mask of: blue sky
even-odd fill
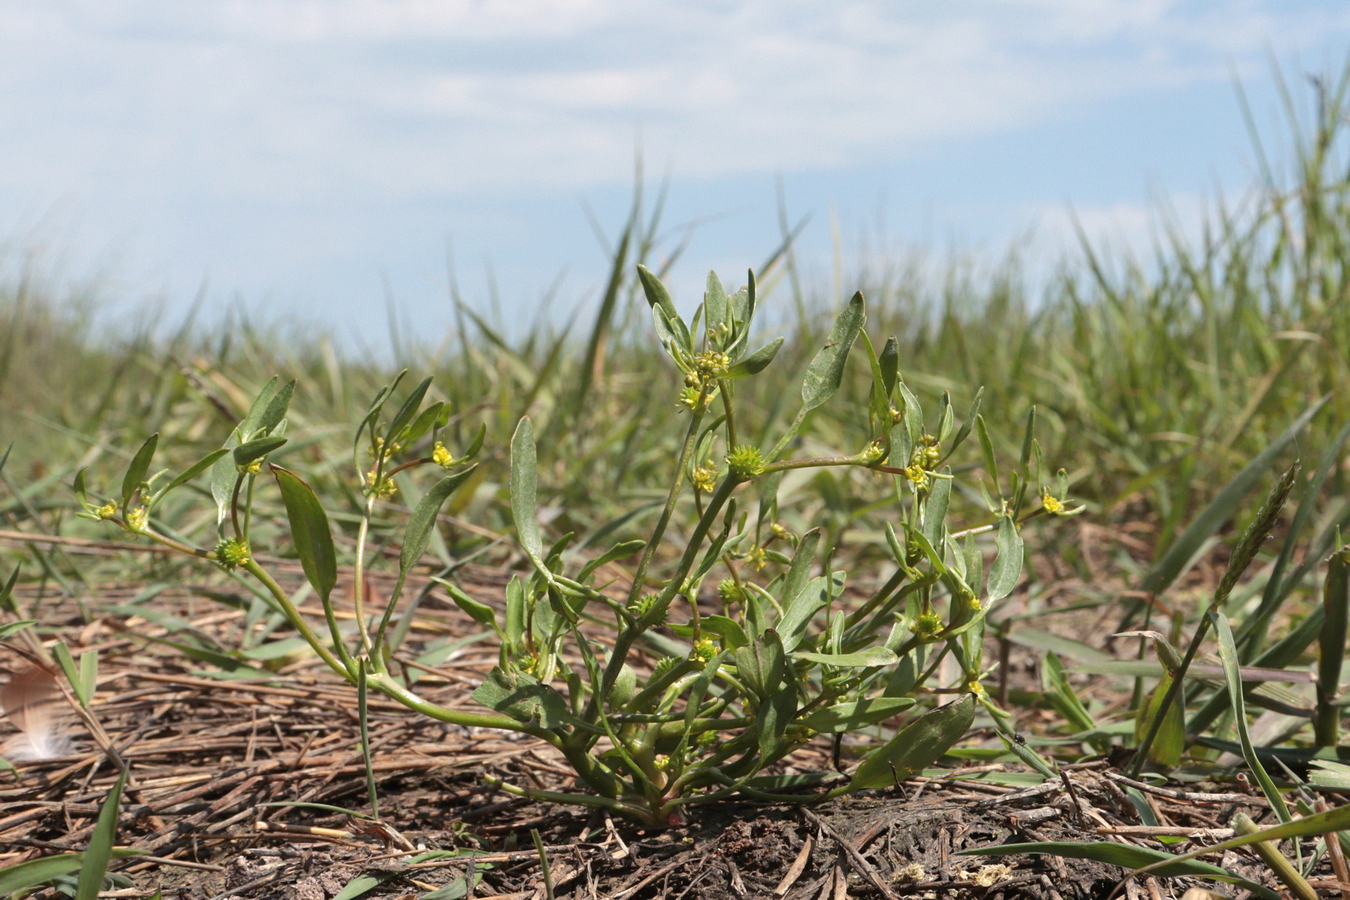
[[[614,0],[137,0],[0,0],[0,231],[12,270],[27,254],[61,279],[94,280],[110,305],[152,298],[183,311],[204,286],[209,311],[237,303],[258,314],[319,323],[352,340],[382,341],[386,289],[420,334],[435,341],[452,318],[445,285],[448,245],[465,299],[486,309],[489,263],[509,321],[525,320],[546,288],[564,272],[554,314],[585,308],[604,278],[604,255],[583,212],[587,205],[611,232],[627,208],[639,144],[650,183],[669,176],[668,227],[706,217],[675,275],[676,289],[692,295],[708,267],[738,280],[778,242],[776,185],[780,179],[792,216],[813,215],[798,250],[807,271],[828,287],[835,222],[847,257],[864,243],[898,255],[918,246],[937,256],[973,250],[997,258],[1011,242],[1034,231],[1036,253],[1048,260],[1067,240],[1070,207],[1093,235],[1145,248],[1151,197],[1166,194],[1183,224],[1194,226],[1219,190],[1238,196],[1254,177],[1253,155],[1232,86],[1240,78],[1272,146],[1281,147],[1272,58],[1302,94],[1301,72],[1338,73],[1350,49],[1350,4],[1248,0],[985,0],[981,2],[618,2]]]

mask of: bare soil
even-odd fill
[[[169,613],[225,646],[237,642],[245,613],[221,602],[220,585],[179,585],[146,596],[146,584],[103,585],[94,601],[54,600],[32,585],[18,596],[19,607],[40,613],[44,640],[64,639],[75,654],[97,650],[101,666],[91,725],[72,722],[80,752],[0,773],[0,867],[85,846],[116,773],[114,753],[131,764],[132,780],[123,799],[117,842],[147,855],[115,863],[117,898],[162,894],[192,900],[348,900],[353,880],[369,875],[368,896],[458,898],[695,898],[703,900],[758,898],[1106,898],[1126,874],[1114,866],[1049,856],[990,858],[961,852],[1024,840],[1122,841],[1160,849],[1157,831],[1170,828],[1184,839],[1173,852],[1220,839],[1233,812],[1242,808],[1259,821],[1268,811],[1259,795],[1224,793],[1224,799],[1147,795],[1160,824],[1150,834],[1104,759],[1066,767],[1064,780],[1028,790],[988,780],[1009,766],[974,766],[825,804],[789,807],[739,801],[691,808],[686,823],[661,831],[585,809],[539,805],[492,790],[481,777],[487,771],[519,784],[554,790],[571,789],[570,771],[545,743],[496,731],[441,726],[380,697],[370,702],[380,822],[300,804],[326,804],[369,813],[354,692],[309,655],[271,661],[264,678],[232,679],[155,639],[182,640],[160,617]],[[419,671],[418,690],[441,704],[473,709],[468,694],[496,660],[491,646],[472,643],[451,658]],[[446,600],[428,593],[409,645],[477,628]],[[1180,897],[1193,881],[1143,879],[1120,888],[1127,897]],[[1269,873],[1254,857],[1230,854],[1217,862],[1253,880],[1273,884]],[[468,581],[485,600],[501,593],[502,572],[465,570]],[[831,749],[823,744],[807,746],[789,763],[803,770],[828,768]],[[533,833],[543,844],[547,879]]]

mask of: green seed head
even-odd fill
[[[762,473],[764,468],[762,453],[757,447],[750,445],[742,445],[735,448],[726,458],[731,475],[739,481],[748,481]]]
[[[744,589],[733,578],[727,577],[720,581],[717,588],[719,597],[726,605],[741,603],[745,600]]]
[[[251,552],[249,546],[246,542],[235,539],[222,539],[217,545],[215,549],[216,558],[219,565],[226,570],[232,570],[248,564],[251,560]]]

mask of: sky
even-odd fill
[[[91,285],[110,310],[150,300],[179,316],[200,296],[208,322],[233,306],[257,317],[316,324],[357,345],[380,346],[389,302],[418,335],[436,341],[453,320],[448,270],[467,303],[511,325],[529,321],[552,284],[554,318],[586,314],[606,276],[606,253],[591,220],[612,237],[627,213],[640,156],[649,198],[666,182],[665,249],[698,223],[671,280],[682,306],[692,304],[709,267],[737,283],[779,243],[779,194],[792,221],[811,217],[797,244],[802,268],[827,290],[834,253],[986,254],[991,260],[1028,235],[1043,260],[1069,245],[1071,214],[1096,238],[1146,251],[1152,210],[1163,197],[1185,227],[1196,227],[1217,196],[1239,197],[1257,174],[1235,87],[1241,82],[1261,131],[1276,148],[1283,140],[1274,64],[1297,94],[1306,94],[1302,73],[1339,74],[1350,52],[1350,4],[1293,0],[904,0],[619,2],[606,0],[0,0],[0,268],[11,273],[26,262],[50,279]]]

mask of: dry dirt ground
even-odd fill
[[[1235,809],[1261,820],[1267,811],[1262,798],[1219,786],[1217,794],[1148,793],[1160,826],[1144,826],[1106,759],[1066,767],[1064,780],[1028,790],[985,781],[998,766],[975,766],[826,804],[791,807],[742,802],[692,808],[685,824],[666,830],[645,829],[589,810],[539,805],[492,790],[480,776],[488,771],[516,783],[554,790],[570,787],[569,771],[545,744],[495,731],[443,727],[381,698],[371,700],[372,737],[381,819],[378,823],[300,804],[323,804],[369,812],[354,692],[307,655],[271,661],[266,678],[230,679],[163,642],[196,633],[228,645],[238,637],[245,612],[222,603],[218,585],[151,590],[144,583],[100,587],[97,605],[55,599],[51,586],[28,585],[16,599],[77,654],[96,650],[101,664],[92,715],[110,748],[131,764],[132,780],[123,799],[117,843],[146,853],[114,864],[109,897],[163,896],[188,900],[347,900],[363,885],[370,896],[454,898],[698,898],[1052,898],[1106,898],[1125,874],[1113,866],[1047,856],[994,859],[959,852],[1006,842],[1114,840],[1158,848],[1159,831],[1182,836],[1174,851],[1217,840]],[[116,772],[100,736],[76,722],[77,752],[0,774],[0,866],[85,846]],[[423,671],[418,690],[445,705],[474,708],[468,694],[496,659],[492,647],[471,643],[457,655]],[[413,643],[476,628],[445,599],[426,595]],[[1142,879],[1125,884],[1121,897],[1180,897],[1195,881]],[[1215,861],[1258,882],[1275,883],[1253,855],[1231,854]],[[465,570],[470,585],[485,601],[501,594],[502,573]],[[828,767],[829,747],[807,746],[791,763],[803,769]]]

